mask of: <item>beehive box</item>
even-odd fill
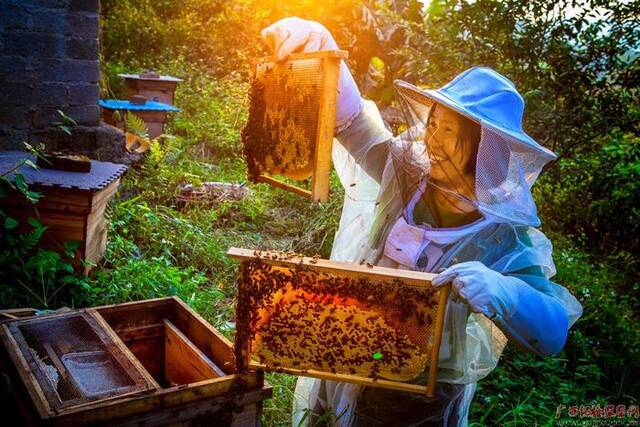
[[[91,161],[91,172],[72,172],[46,169],[42,168],[37,170],[23,164],[16,170],[12,169],[26,159],[36,160],[33,156],[24,152],[11,151],[0,153],[0,172],[13,170],[7,177],[12,180],[17,172],[21,174],[32,191],[39,191],[42,195],[37,204],[38,213],[35,212],[33,204],[16,191],[11,192],[8,197],[0,198],[0,206],[8,215],[25,221],[30,217],[37,217],[47,228],[39,244],[42,248],[63,251],[63,242],[80,241],[78,260],[89,261],[82,265],[78,263],[77,268],[87,272],[101,259],[105,249],[107,240],[108,221],[105,217],[105,210],[109,201],[116,193],[122,176],[127,170],[126,166],[108,162]]]
[[[271,389],[264,385],[262,374],[255,371],[237,373],[231,343],[227,340],[178,298],[166,298],[80,310],[45,316],[20,317],[10,314],[14,319],[0,323],[0,336],[3,348],[1,369],[11,378],[12,396],[17,403],[13,406],[21,423],[35,425],[199,425],[206,422],[216,425],[259,426],[262,401],[271,396]]]
[[[165,103],[154,101],[147,101],[141,104],[137,104],[126,100],[116,100],[112,99],[106,100],[100,99],[99,104],[102,110],[102,117],[105,123],[118,127],[126,131],[124,118],[127,111],[130,111],[144,121],[147,128],[148,137],[152,139],[164,134],[165,125],[168,119],[167,114],[180,111],[180,109]]]
[[[322,51],[290,55],[286,62],[277,63],[272,57],[263,59],[256,67],[251,87],[249,117],[242,134],[249,179],[255,182],[264,182],[310,198],[314,201],[326,202],[328,198],[330,168],[340,61],[348,56],[346,51]],[[274,176],[283,175],[294,180],[301,181],[311,177],[311,190],[288,184]]]
[[[249,367],[421,393],[433,396],[437,372],[437,366],[448,288],[437,289],[431,286],[432,274],[302,257],[291,253],[269,252],[232,248],[228,255],[241,259],[236,326],[237,332],[235,344],[236,359]],[[410,383],[428,368],[427,386]]]
[[[125,80],[125,92],[127,99],[140,94],[150,100],[172,105],[174,105],[174,96],[177,84],[183,80],[176,77],[149,72],[150,73],[130,74],[119,74],[117,75]]]

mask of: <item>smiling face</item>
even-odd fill
[[[437,185],[458,193],[470,199],[475,199],[475,165],[480,133],[480,125],[439,104],[435,104],[429,116],[424,141],[428,152],[430,163],[430,177]]]

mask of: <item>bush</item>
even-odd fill
[[[559,236],[552,236],[556,246],[554,256],[559,274],[553,279],[568,287],[583,304],[584,314],[572,329],[565,349],[557,356],[542,358],[521,352],[508,345],[500,365],[489,377],[479,383],[479,391],[474,402],[470,419],[482,425],[488,422],[504,425],[544,424],[544,420],[553,422],[559,405],[622,404],[630,405],[637,404],[636,398],[640,395],[640,384],[632,379],[640,367],[640,324],[637,313],[632,308],[638,303],[635,294],[619,294],[613,290],[619,288],[629,279],[615,269],[578,250],[566,239]]]
[[[595,253],[602,254],[623,251],[629,254],[640,252],[640,158],[640,136],[614,129],[611,133],[597,138],[591,141],[594,148],[570,158],[561,158],[555,167],[557,172],[553,178],[549,176],[543,178],[542,185],[536,187],[536,197],[540,202],[541,213],[549,226],[581,242]],[[640,269],[638,258],[629,256],[623,256],[622,262],[617,264],[629,271],[639,273]],[[619,290],[630,291],[629,286]]]

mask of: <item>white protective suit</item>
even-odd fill
[[[582,309],[578,301],[563,287],[549,280],[555,273],[551,242],[536,228],[539,222],[530,189],[543,166],[554,156],[543,147],[526,147],[482,121],[482,136],[477,155],[476,176],[477,209],[482,213],[482,218],[468,225],[452,228],[437,228],[414,221],[414,211],[422,193],[429,190],[422,178],[411,188],[412,196],[406,201],[406,175],[423,177],[429,168],[421,138],[420,122],[426,118],[418,111],[413,130],[395,138],[384,126],[376,106],[371,101],[362,101],[362,109],[348,127],[337,134],[333,154],[334,165],[346,192],[339,230],[335,237],[331,259],[353,262],[364,261],[383,266],[434,272],[467,261],[479,261],[491,270],[517,282],[518,309],[511,319],[489,318],[482,314],[471,312],[470,307],[452,293],[448,302],[439,360],[438,384],[435,398],[349,384],[299,377],[295,392],[293,425],[307,424],[311,419],[307,412],[321,413],[330,410],[338,417],[336,425],[465,425],[477,381],[488,375],[496,366],[508,338],[537,354],[550,354],[560,350],[566,338],[566,331],[581,315]],[[538,334],[531,316],[543,310],[554,320],[559,306],[563,308],[558,330],[565,330],[564,335],[550,341],[560,344],[548,345],[529,338]],[[401,97],[415,89],[400,81],[396,86]],[[413,382],[425,384],[427,380],[426,372]],[[526,298],[533,293],[543,293],[543,298]],[[408,166],[398,169],[398,159]]]

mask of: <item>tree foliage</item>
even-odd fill
[[[247,76],[253,60],[266,53],[259,38],[260,30],[280,18],[293,15],[320,21],[332,31],[341,47],[350,51],[350,64],[363,93],[383,107],[394,105],[393,81],[398,78],[429,87],[438,87],[472,65],[486,65],[494,68],[514,81],[526,101],[525,128],[534,138],[559,154],[559,160],[549,167],[536,193],[543,220],[557,231],[569,233],[583,243],[607,252],[623,250],[638,254],[638,239],[624,239],[639,232],[637,218],[640,198],[631,186],[616,191],[612,186],[638,178],[637,139],[640,122],[640,2],[607,0],[535,0],[523,2],[518,0],[433,0],[426,9],[414,0],[349,0],[341,2],[319,2],[315,0],[299,0],[294,2],[198,0],[163,1],[137,0],[105,0],[103,4],[105,19],[104,54],[110,60],[149,68],[180,59],[199,66],[208,73],[217,76],[239,71]],[[564,215],[567,206],[575,206],[574,215]]]

